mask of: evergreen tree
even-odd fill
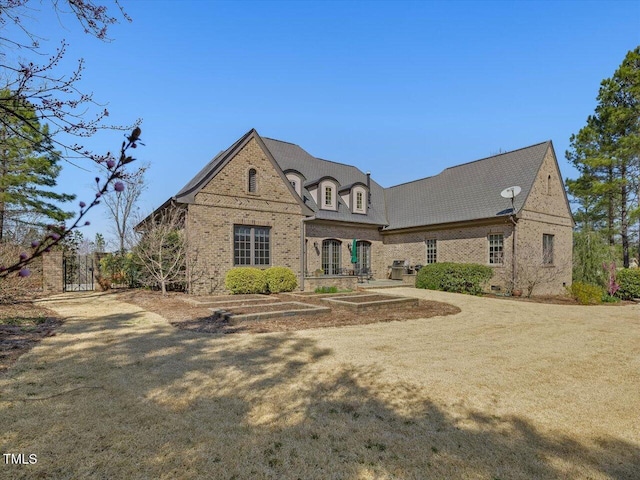
[[[606,219],[605,230],[611,246],[618,237],[622,245],[623,265],[629,267],[630,226],[638,219],[640,211],[638,207],[638,189],[640,174],[640,46],[628,52],[624,60],[612,77],[602,81],[597,99],[598,103],[594,114],[588,117],[586,126],[581,129],[578,134],[571,136],[571,150],[565,155],[580,172],[580,178],[567,181],[570,194],[579,202],[578,218],[591,226],[597,227],[601,219]]]
[[[18,112],[18,116],[9,117],[0,109],[0,116],[4,117],[0,123],[0,240],[4,239],[7,220],[19,221],[25,218],[36,218],[45,222],[61,222],[72,217],[72,213],[64,211],[54,203],[72,201],[76,196],[54,192],[50,189],[56,186],[56,179],[61,169],[59,163],[60,153],[53,149],[47,125],[41,125],[34,110],[28,102],[18,100],[7,89],[0,90],[0,101],[4,105],[11,104],[12,111]]]

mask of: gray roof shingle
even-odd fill
[[[303,175],[306,181],[312,183],[323,177],[333,177],[341,187],[359,182],[365,184],[367,180],[365,173],[353,166],[321,159],[314,157],[297,145],[273,139],[262,137],[265,144],[283,171],[294,170]],[[302,189],[306,204],[314,211],[316,218],[323,219],[357,223],[380,225],[386,225],[384,189],[374,181],[370,180],[371,202],[365,215],[352,213],[338,196],[338,211],[320,210],[307,189]]]
[[[306,187],[302,189],[304,204],[320,219],[375,225],[391,230],[492,218],[510,213],[511,203],[500,196],[500,192],[507,187],[518,185],[523,189],[514,204],[516,212],[521,209],[528,196],[551,142],[547,141],[528,147],[448,168],[437,175],[390,187],[385,189],[372,179],[370,180],[371,202],[366,215],[355,214],[338,198],[338,211],[320,210]],[[367,175],[354,166],[316,158],[295,144],[259,136],[283,172],[294,170],[303,175],[305,185],[310,186],[323,177],[332,177],[338,182],[340,191],[356,183],[367,184]],[[234,149],[252,134],[259,135],[252,129],[228,148],[217,155],[173,197],[177,202],[191,203],[200,188],[222,168]]]
[[[551,142],[548,141],[528,147],[449,168],[434,176],[395,186],[385,189],[388,224],[387,230],[490,218],[510,213],[511,201],[500,196],[500,192],[505,188],[516,185],[522,187],[522,192],[515,199],[514,205],[516,213],[521,209],[530,191]]]

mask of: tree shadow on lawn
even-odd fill
[[[385,382],[375,367],[331,364],[332,350],[318,347],[316,341],[297,334],[249,335],[214,337],[178,331],[165,324],[148,322],[141,313],[107,315],[96,321],[68,323],[67,333],[47,340],[20,362],[0,386],[0,451],[38,453],[37,465],[2,467],[14,478],[275,478],[464,478],[517,479],[594,478],[634,479],[640,469],[639,446],[614,437],[580,439],[568,434],[543,432],[523,416],[496,416],[489,412],[467,410],[462,415],[432,401],[427,388],[402,381]]]

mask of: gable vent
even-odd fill
[[[251,168],[249,171],[248,176],[248,191],[251,193],[256,193],[257,189],[257,183],[256,176],[257,178],[257,173],[256,169]]]

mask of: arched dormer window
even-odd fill
[[[248,172],[248,192],[251,193],[257,193],[257,172],[255,168],[251,168]]]
[[[295,173],[289,172],[291,173],[286,173],[286,177],[292,186],[293,188],[300,197],[302,197],[302,178],[298,175]]]
[[[352,209],[353,213],[366,214],[367,212],[367,192],[365,188],[358,185],[353,188],[352,191],[353,198],[352,203]]]
[[[320,208],[326,210],[337,210],[337,185],[333,181],[329,180],[325,180],[320,183]]]

